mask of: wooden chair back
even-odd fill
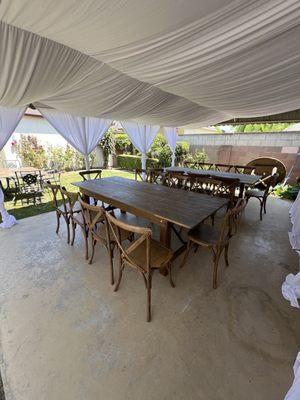
[[[255,168],[254,166],[238,165],[233,165],[232,168],[232,172],[242,174],[249,174],[247,175],[255,174]]]
[[[223,245],[236,233],[237,229],[237,217],[242,213],[246,206],[246,200],[244,199],[239,199],[235,207],[228,211],[225,215],[221,225],[219,238],[218,243],[219,246]]]
[[[79,202],[82,210],[82,214],[84,219],[84,221],[88,228],[89,232],[91,232],[92,236],[96,236],[98,240],[99,239],[101,240],[104,238],[100,238],[97,234],[96,232],[97,230],[97,224],[100,223],[104,223],[105,221],[105,209],[102,207],[94,205],[89,204],[84,201],[79,197]]]
[[[150,183],[156,183],[154,184],[164,183],[165,176],[163,168],[151,168],[150,171]]]
[[[78,201],[79,197],[79,193],[77,192],[71,192],[67,191],[65,187],[61,187],[60,190],[62,196],[64,209],[65,213],[69,212],[72,217],[73,215],[75,206]],[[70,207],[67,207],[67,203],[68,205]]]
[[[189,176],[183,171],[168,171],[165,178],[166,182],[166,183],[169,187],[187,190],[189,186]]]
[[[102,170],[100,169],[90,169],[92,170],[87,170],[79,171],[79,175],[83,178],[84,181],[94,179],[99,179],[101,178]]]
[[[136,168],[135,171],[135,179],[136,181],[139,180],[146,182],[150,182],[150,171],[146,169],[138,168]]]
[[[109,229],[108,230],[109,240],[111,240],[111,235],[116,243],[125,262],[131,266],[139,270],[144,273],[145,271],[150,272],[151,264],[151,251],[150,253],[151,237],[152,233],[151,229],[137,226],[131,225],[122,221],[118,220],[112,213],[106,212],[106,217]],[[146,241],[145,252],[145,261],[144,265],[145,269],[140,266],[133,261],[130,255],[132,252],[142,245]],[[133,234],[138,235],[137,239],[130,243],[131,244],[127,247],[124,246],[121,240],[121,230],[124,230]]]
[[[58,195],[62,192],[60,192],[61,186],[57,184],[53,184],[49,181],[45,181],[44,183],[43,181],[43,186],[47,189],[52,193],[52,201],[55,208],[58,209],[59,205],[58,199]]]

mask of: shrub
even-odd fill
[[[111,129],[108,129],[101,141],[100,140],[99,146],[102,148],[104,157],[104,168],[107,168],[108,162],[108,156],[111,154],[115,154],[116,148],[116,144],[115,137]]]
[[[118,134],[114,134],[115,142],[115,149],[117,154],[122,153],[129,152],[131,149],[132,145],[130,140],[127,134],[123,133],[116,133]]]
[[[197,150],[193,157],[194,161],[199,163],[203,163],[208,162],[208,157],[204,149],[201,150],[203,151]]]
[[[186,142],[182,141],[178,141],[176,145],[175,151],[175,155],[176,163],[180,165],[182,165],[185,159],[189,152],[189,144]]]
[[[295,200],[297,196],[300,189],[300,183],[295,184],[297,185],[278,185],[274,188],[273,193],[277,196],[281,198],[293,200]]]
[[[130,170],[134,170],[136,168],[141,168],[141,158],[140,156],[132,155],[128,155],[122,154],[124,155],[117,155],[117,166],[122,169]],[[158,160],[153,158],[147,158],[147,168],[152,167],[156,167],[160,164],[158,164]]]
[[[46,152],[43,146],[39,144],[37,139],[35,136],[27,135],[22,135],[19,142],[16,145],[16,150],[18,154],[23,161],[27,166],[31,166],[40,169],[47,167],[47,159]]]

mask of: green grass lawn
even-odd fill
[[[31,202],[29,205],[21,204],[20,199],[15,206],[13,201],[6,201],[5,206],[9,213],[13,215],[18,219],[26,218],[32,216],[47,212],[53,211],[54,209],[50,193],[45,193],[42,199],[42,204],[33,205]],[[76,191],[76,187],[72,185],[72,182],[82,181],[82,179],[77,172],[66,172],[61,175],[61,185],[66,187],[67,190],[72,191]],[[118,176],[131,179],[134,179],[134,174],[135,173],[121,170],[114,169],[110,170],[103,170],[102,177]],[[0,219],[1,222],[1,216]]]

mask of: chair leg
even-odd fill
[[[221,251],[216,251],[218,252],[214,253],[214,264],[213,281],[213,289],[217,289],[217,282],[218,266],[219,261],[221,253]]]
[[[71,246],[72,246],[74,245],[75,237],[76,223],[74,223],[73,219],[71,223],[72,227],[72,233]]]
[[[224,255],[225,261],[227,267],[229,266],[228,255],[229,242],[225,247]]]
[[[114,289],[114,292],[118,291],[121,281],[123,273],[124,268],[124,264],[120,263],[119,266],[119,274],[117,283]]]
[[[67,229],[67,243],[70,244],[70,223],[68,219],[66,218],[65,218]]]
[[[113,251],[110,244],[108,244],[108,251],[110,264],[111,278],[111,285],[115,284],[114,283],[114,274],[113,257]]]
[[[82,227],[83,238],[85,245],[85,259],[88,260],[88,232],[83,228]]]
[[[94,255],[95,247],[97,241],[93,239],[92,240],[92,251],[91,256],[89,262],[89,264],[92,264],[93,259]]]
[[[175,288],[175,286],[172,275],[172,267],[171,263],[168,263],[167,268],[169,276],[169,280],[172,287]]]
[[[60,214],[57,212],[56,211],[57,223],[56,234],[58,234],[60,226]]]
[[[260,221],[262,221],[263,208],[264,204],[263,206],[263,201],[260,201]]]
[[[152,280],[152,274],[149,274],[147,280],[147,322],[150,322],[151,320],[151,298]]]
[[[266,206],[267,198],[264,198],[263,202],[264,206],[264,214],[266,214]]]
[[[188,240],[186,252],[185,251],[184,257],[180,266],[180,268],[182,268],[186,262],[188,256],[191,249],[192,243],[190,240]]]

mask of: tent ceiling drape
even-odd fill
[[[82,2],[51,0],[36,2],[25,0],[2,0],[0,7],[0,56],[2,69],[0,76],[0,104],[10,106],[38,103],[77,115],[129,120],[167,126],[205,125],[227,120],[233,117],[248,117],[279,113],[299,108],[300,99],[300,23],[300,0],[208,0],[200,2],[196,0],[183,1],[166,0],[162,2],[131,0],[89,0]]]

